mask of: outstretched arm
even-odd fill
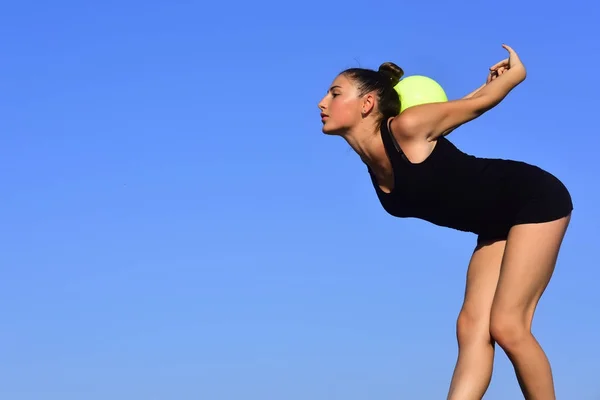
[[[392,130],[397,134],[410,137],[424,137],[430,140],[434,140],[440,136],[445,135],[459,126],[478,117],[498,104],[519,84],[526,78],[526,70],[515,51],[507,45],[502,45],[509,52],[509,58],[498,63],[492,67],[490,71],[497,71],[502,67],[504,72],[496,74],[497,78],[488,78],[488,82],[480,88],[462,99],[446,102],[425,104],[409,108],[403,113],[392,121]]]

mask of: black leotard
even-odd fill
[[[538,167],[522,162],[500,159],[480,158],[462,152],[445,137],[440,137],[430,156],[421,163],[411,163],[406,157],[384,121],[381,126],[381,136],[394,173],[394,189],[388,194],[381,190],[373,173],[368,169],[382,207],[391,215],[404,218],[418,218],[436,225],[477,234],[479,241],[506,239],[511,227],[518,224],[548,222],[569,215],[573,209],[572,198],[563,183],[554,176]]]

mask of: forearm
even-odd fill
[[[472,92],[467,95],[463,97],[463,99],[467,99],[471,98],[477,94],[481,90],[487,85],[485,83],[478,88]]]
[[[462,98],[463,100],[471,98],[478,94],[486,85],[486,83],[485,83],[472,92]],[[447,135],[457,128],[458,127],[456,127],[444,132],[443,136],[444,135]]]
[[[489,107],[493,107],[499,103],[519,84],[526,78],[526,71],[522,64],[510,69],[494,80],[488,83],[476,91],[471,95],[471,98],[485,98],[489,103]]]

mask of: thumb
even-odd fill
[[[515,62],[520,62],[519,56],[517,54],[513,48],[505,44],[503,44],[502,47],[506,50],[508,51],[509,55],[510,62],[514,63]]]

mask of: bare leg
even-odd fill
[[[543,350],[531,332],[532,321],[536,307],[553,273],[561,244],[570,220],[570,216],[559,220],[547,223],[519,225],[514,227],[509,234],[503,260],[498,284],[491,311],[490,331],[493,338],[506,353],[513,365],[524,397],[529,400],[555,400],[555,394],[552,374],[550,364]]]
[[[476,249],[471,259],[468,270],[464,302],[457,321],[457,336],[459,348],[459,353],[448,396],[449,400],[481,400],[490,383],[492,374],[494,354],[494,343],[491,337],[489,323],[492,304],[498,280],[500,268],[505,247],[505,241],[498,241]]]

